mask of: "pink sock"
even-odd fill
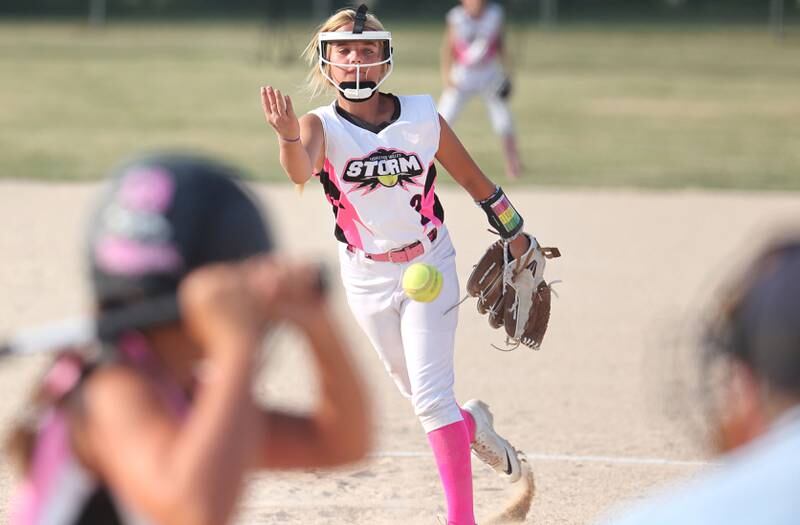
[[[473,506],[473,499],[469,436],[464,422],[459,421],[428,433],[428,439],[435,457],[441,480],[444,488],[448,512],[447,525],[475,525]]]
[[[474,419],[470,413],[462,409],[460,409],[461,414],[467,429],[470,444],[475,440],[476,426]]]

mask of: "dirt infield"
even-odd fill
[[[664,410],[673,378],[668,368],[671,333],[679,329],[691,303],[709,294],[732,262],[742,262],[765,231],[777,224],[800,223],[800,194],[679,192],[589,191],[514,188],[511,196],[526,218],[527,229],[561,250],[564,256],[549,263],[547,279],[559,279],[550,330],[541,351],[498,352],[489,346],[503,341],[478,315],[471,300],[461,306],[457,343],[457,393],[461,401],[478,396],[491,404],[498,429],[529,454],[536,479],[537,493],[528,523],[586,524],[623,500],[641,495],[651,487],[695,473],[704,456],[681,418]],[[444,502],[425,437],[408,404],[398,393],[350,317],[335,278],[334,302],[373,392],[378,434],[374,457],[355,467],[333,472],[277,473],[255,477],[242,504],[241,523],[300,524],[354,523],[385,524],[435,524]],[[82,233],[86,209],[99,185],[41,184],[0,182],[0,251],[4,259],[0,269],[0,333],[77,313],[86,305],[81,261]],[[293,253],[320,257],[336,267],[331,214],[316,185],[308,188],[300,199],[287,185],[260,187],[283,246]],[[259,388],[267,401],[301,409],[313,400],[313,380],[292,332],[277,333]],[[441,194],[457,253],[462,287],[471,265],[491,240],[482,214],[461,190],[445,186]],[[10,360],[0,365],[0,428],[5,428],[24,402],[24,395],[42,361]],[[480,463],[473,463],[479,518],[496,512],[507,497],[507,487]],[[8,464],[0,463],[0,522],[5,522],[11,480]]]

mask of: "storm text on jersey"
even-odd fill
[[[347,162],[342,178],[345,182],[357,184],[357,188],[367,188],[374,191],[378,186],[389,187],[399,186],[403,189],[406,184],[415,184],[415,178],[421,175],[424,171],[421,163],[417,155],[413,153],[408,153],[392,149],[379,149],[360,159],[352,159]]]

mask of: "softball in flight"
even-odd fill
[[[404,291],[408,297],[415,301],[422,302],[430,302],[435,300],[440,293],[443,285],[443,277],[441,272],[433,265],[422,263],[414,263],[405,270],[402,280],[402,286]]]

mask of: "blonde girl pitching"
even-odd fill
[[[479,169],[435,107],[430,95],[401,96],[378,91],[393,69],[391,34],[362,6],[357,10],[345,9],[334,14],[319,27],[304,53],[312,67],[308,82],[316,95],[333,89],[335,100],[297,119],[289,96],[269,85],[260,89],[265,117],[277,134],[281,164],[292,183],[303,184],[313,177],[320,182],[335,217],[334,237],[339,243],[341,276],[350,308],[402,394],[410,400],[426,434],[435,457],[446,498],[449,524],[474,524],[470,447],[479,458],[513,482],[520,478],[520,456],[511,444],[495,432],[491,413],[483,402],[474,399],[459,407],[454,394],[454,342],[458,309],[446,310],[458,301],[459,290],[454,251],[445,223],[445,212],[436,194],[437,160],[480,205],[508,197]],[[426,303],[409,300],[400,285],[404,269],[416,261],[434,265],[444,274],[444,287],[437,299]],[[513,255],[518,256],[528,248],[528,240],[522,235],[522,218],[515,212],[507,229],[501,228],[503,237],[510,240]]]

